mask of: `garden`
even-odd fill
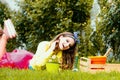
[[[18,10],[14,10],[9,7],[8,3],[5,3],[6,0],[4,1],[0,0],[0,28],[4,28],[4,21],[8,19],[11,19],[14,25],[15,29],[17,33],[17,38],[12,39],[8,40],[8,43],[6,47],[8,52],[10,52],[14,50],[15,49],[20,49],[27,50],[31,52],[35,53],[39,42],[46,40],[47,41],[51,40],[54,36],[62,32],[66,31],[73,32],[77,32],[79,33],[78,37],[80,41],[81,42],[77,45],[78,49],[78,71],[74,71],[68,70],[62,71],[55,73],[51,73],[45,70],[41,71],[37,71],[26,69],[22,69],[0,68],[0,80],[19,80],[17,79],[24,80],[118,80],[120,79],[119,74],[120,76],[120,72],[117,69],[112,71],[100,71],[93,73],[92,73],[88,71],[81,70],[80,63],[80,59],[83,57],[87,58],[90,56],[104,56],[104,55],[109,48],[111,48],[111,50],[107,56],[106,60],[105,65],[108,64],[120,64],[120,11],[120,1],[118,0],[20,0],[14,0],[16,6],[20,7],[19,8]],[[117,66],[120,67],[119,65]],[[113,68],[115,67],[110,67]]]

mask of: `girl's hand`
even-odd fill
[[[59,47],[58,46],[59,41],[54,41],[51,45],[51,49],[54,50]]]
[[[57,41],[56,43],[56,41],[52,43],[50,49],[55,50],[56,46]]]
[[[6,40],[7,42],[7,38],[6,34],[3,34],[2,37],[2,39]]]

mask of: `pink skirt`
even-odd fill
[[[0,67],[8,67],[13,68],[24,69],[28,69],[29,64],[29,60],[31,60],[34,54],[31,52],[24,50],[14,49],[16,50],[14,50],[11,52],[9,52],[5,53],[0,61]]]

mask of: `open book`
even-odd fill
[[[13,38],[17,36],[17,34],[14,26],[11,20],[9,19],[8,19],[4,21],[4,32],[8,37],[9,38]]]

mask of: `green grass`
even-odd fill
[[[79,72],[67,71],[62,71],[58,73],[50,73],[46,71],[41,71],[25,70],[12,69],[8,68],[0,68],[0,80],[120,80],[120,72],[109,72],[111,73],[103,72],[96,73],[92,74],[94,73],[85,72],[77,71]]]

